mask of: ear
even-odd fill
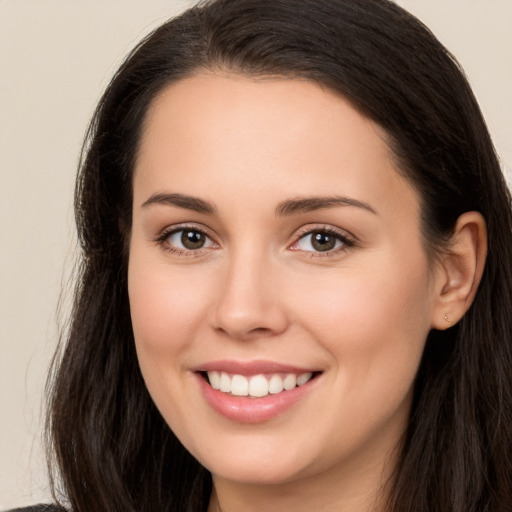
[[[446,254],[442,255],[438,264],[435,280],[435,302],[433,310],[432,327],[439,330],[447,329],[459,321],[472,304],[483,274],[487,252],[487,232],[485,220],[480,213],[472,211],[464,213],[458,219]]]

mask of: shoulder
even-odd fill
[[[38,505],[13,509],[5,512],[66,512],[62,507],[55,505],[47,505],[42,504]]]

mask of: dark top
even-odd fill
[[[39,505],[31,506],[27,507],[12,509],[5,512],[64,512],[62,508],[55,505],[47,505],[41,504]]]

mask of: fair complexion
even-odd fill
[[[400,440],[407,426],[414,380],[429,329],[448,327],[445,314],[455,323],[470,303],[477,283],[484,227],[477,214],[461,220],[457,228],[461,249],[457,257],[429,263],[421,232],[418,194],[398,171],[382,131],[339,96],[311,82],[276,78],[253,79],[227,74],[202,73],[171,85],[154,100],[146,119],[134,174],[133,222],[129,258],[129,293],[134,333],[140,365],[148,390],[167,423],[185,446],[212,473],[214,488],[209,510],[227,512],[380,511]],[[289,390],[278,392],[287,377]],[[297,377],[301,386],[292,388]]]

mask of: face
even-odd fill
[[[203,74],[172,84],[157,97],[148,112],[134,174],[133,224],[129,258],[129,294],[137,354],[147,387],[162,415],[186,448],[219,479],[258,483],[291,482],[327,474],[334,475],[378,465],[388,457],[406,428],[414,379],[431,322],[433,307],[433,285],[420,231],[418,195],[397,171],[382,131],[339,96],[308,81],[280,79],[254,80],[238,76]]]

